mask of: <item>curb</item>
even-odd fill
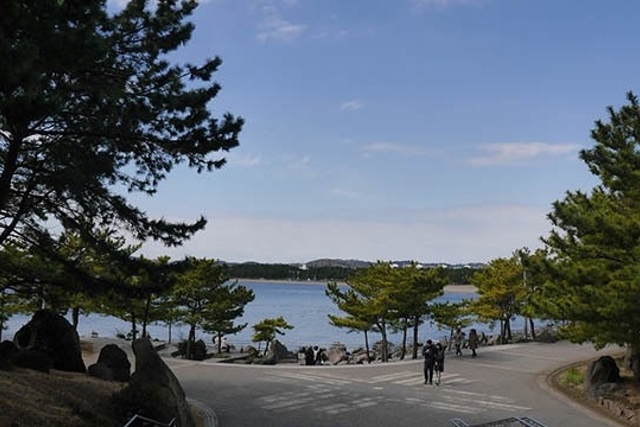
[[[191,398],[187,398],[188,403],[193,406],[197,407],[201,414],[204,427],[218,427],[219,425],[218,419],[216,414],[213,409],[208,406],[202,402]]]
[[[575,360],[566,364],[546,370],[537,375],[536,380],[540,388],[544,390],[559,400],[561,400],[566,404],[576,409],[592,418],[601,422],[603,426],[612,427],[620,427],[628,425],[613,418],[610,414],[604,413],[590,406],[575,400],[555,387],[553,386],[552,377],[560,371],[565,370],[571,367],[596,360],[597,358],[588,358],[579,360]],[[610,354],[616,354],[616,352],[610,352]]]

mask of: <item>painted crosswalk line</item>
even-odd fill
[[[414,391],[398,401],[414,406],[418,405],[423,407],[446,411],[457,414],[470,415],[499,410],[503,412],[516,413],[524,412],[533,408],[521,405],[508,397],[465,390],[458,387],[458,385],[472,382],[456,373],[443,373],[441,386],[424,385],[423,376],[415,371],[404,371],[367,378],[346,378],[327,372],[284,372],[272,372],[264,376],[263,380],[300,386],[298,390],[260,398],[259,403],[263,409],[279,412],[305,409],[330,415],[335,415],[366,408],[385,401],[382,396],[372,396],[362,393],[353,388],[346,389],[346,385],[372,385],[379,389],[386,384],[400,386]]]

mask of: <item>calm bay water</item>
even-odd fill
[[[294,350],[302,346],[315,345],[326,347],[335,342],[340,342],[346,345],[348,349],[354,349],[364,345],[363,333],[349,333],[344,329],[334,327],[329,323],[328,314],[343,315],[325,294],[325,284],[308,282],[278,282],[240,281],[239,283],[255,291],[255,300],[246,306],[245,314],[237,323],[249,324],[242,332],[228,337],[228,341],[237,346],[250,345],[253,332],[252,326],[265,318],[283,317],[294,329],[285,331],[285,335],[277,338],[291,350]],[[130,324],[116,318],[93,314],[80,317],[78,332],[81,337],[90,336],[92,332],[97,332],[102,337],[112,337],[119,333],[126,334],[130,329]],[[429,324],[420,326],[420,339],[431,338],[436,340],[448,335],[448,331],[440,330]],[[2,335],[3,339],[12,339],[16,331],[29,319],[25,316],[15,316],[8,322],[9,329],[4,331]],[[152,337],[162,340],[169,340],[169,330],[167,326],[155,324],[149,325],[148,330]],[[437,300],[454,302],[478,297],[473,293],[447,292]],[[176,342],[187,337],[188,328],[184,326],[172,326],[172,341]],[[211,344],[211,335],[198,331],[198,338],[202,338],[207,344]],[[396,344],[401,342],[400,334],[390,335],[390,341]],[[380,339],[379,334],[371,333],[369,337],[370,344]],[[472,325],[480,331],[490,332],[486,325]],[[518,318],[512,328],[519,329],[523,327],[521,318],[518,326]]]

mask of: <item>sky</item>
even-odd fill
[[[640,2],[621,0],[340,0],[211,0],[202,2],[190,19],[196,27],[192,40],[175,55],[177,60],[197,63],[217,55],[224,61],[214,77],[223,88],[210,106],[216,117],[228,112],[246,119],[238,147],[224,154],[228,162],[222,169],[202,176],[183,168],[172,173],[154,197],[137,201],[151,216],[189,222],[203,215],[209,220],[207,227],[179,249],[146,244],[141,251],[148,256],[168,255],[177,260],[187,255],[231,262],[302,263],[321,258],[458,263],[486,262],[511,255],[520,248],[537,249],[552,228],[547,215],[567,191],[588,191],[599,183],[579,157],[579,150],[594,146],[590,134],[596,120],[608,120],[607,106],[618,108],[625,104],[627,91],[640,92],[640,57],[638,53]]]

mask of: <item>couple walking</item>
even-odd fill
[[[436,379],[435,383],[438,387],[441,382],[441,375],[444,370],[445,347],[439,342],[437,344],[433,344],[432,340],[428,339],[423,347],[422,353],[424,358],[424,372],[425,384],[433,384],[434,374],[435,371]]]

